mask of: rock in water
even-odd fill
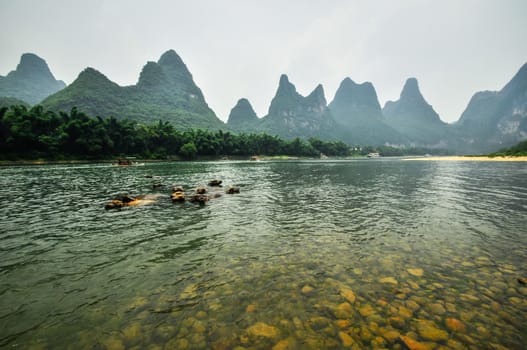
[[[116,209],[121,208],[125,206],[137,205],[140,199],[136,198],[130,197],[127,195],[122,195],[116,197],[108,203],[105,205],[105,209]]]
[[[466,328],[464,324],[461,321],[454,318],[447,318],[445,321],[446,326],[452,331],[455,332],[465,332]]]
[[[400,339],[405,345],[409,350],[431,350],[435,348],[436,344],[434,343],[422,343],[415,340],[407,336],[402,336],[401,334]]]
[[[342,288],[340,291],[340,295],[345,299],[349,301],[352,305],[354,303],[356,298],[354,292],[349,288]]]
[[[422,270],[424,269],[416,268],[412,268],[414,269],[409,268],[408,270],[407,268],[408,273],[414,276],[419,277],[423,276],[424,271]]]
[[[204,186],[198,186],[195,191],[196,191],[197,194],[203,194],[207,193],[207,188]]]
[[[238,187],[230,186],[226,189],[226,193],[229,194],[241,193],[240,192],[240,188]]]
[[[309,285],[305,285],[301,290],[302,294],[307,295],[311,294],[314,290],[314,288]]]
[[[398,282],[395,278],[391,277],[385,277],[378,280],[380,281],[378,282],[390,284],[394,284],[394,285],[398,284]]]
[[[438,328],[434,322],[429,320],[417,320],[417,323],[416,323],[418,334],[425,339],[433,341],[444,341],[448,340],[448,333],[443,330]]]
[[[171,200],[174,202],[181,202],[185,201],[185,194],[182,187],[178,186],[173,188],[171,196]]]
[[[221,180],[213,179],[215,180],[211,180],[208,184],[208,186],[214,187],[218,187],[221,186],[222,182],[222,180]]]
[[[171,200],[174,202],[184,202],[185,200],[185,194],[182,192],[173,192],[171,195]]]
[[[346,347],[350,347],[353,345],[354,341],[352,337],[347,333],[342,331],[341,330],[338,334],[343,346]]]
[[[247,329],[247,332],[250,337],[256,338],[261,337],[274,339],[278,338],[280,333],[278,329],[279,328],[274,327],[262,322],[258,322],[253,325]]]
[[[190,201],[193,203],[197,203],[202,205],[206,203],[208,201],[208,197],[206,195],[197,193],[199,194],[195,194],[190,197]]]

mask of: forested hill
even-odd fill
[[[42,102],[43,107],[56,111],[70,111],[73,106],[93,116],[112,116],[118,119],[129,119],[145,123],[151,123],[157,120],[167,121],[179,128],[203,128],[215,130],[225,128],[225,125],[208,106],[200,89],[194,82],[192,75],[183,61],[174,50],[169,50],[162,55],[157,62],[148,62],[143,68],[136,85],[123,87],[113,82],[100,72],[92,68],[87,68],[81,72],[75,81],[64,89],[50,96]]]
[[[64,88],[67,85],[62,81],[56,80],[49,68],[45,60],[34,54],[26,53],[21,56],[20,62],[15,70],[11,71],[4,77],[0,75],[0,97],[8,97],[17,99],[23,101],[28,104],[34,104],[38,103],[48,96]]]

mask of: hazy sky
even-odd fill
[[[222,120],[226,120],[231,109],[240,97],[248,98],[260,118],[264,116],[276,91],[280,75],[285,72],[301,94],[308,95],[319,83],[323,84],[328,102],[332,100],[340,82],[347,76],[358,82],[371,81],[375,87],[381,104],[398,98],[407,77],[417,77],[423,95],[445,121],[450,122],[457,120],[475,91],[501,89],[527,60],[527,0],[308,0],[258,0],[195,0],[191,1],[135,0],[0,0],[0,75],[5,75],[16,67],[22,53],[33,52],[46,60],[56,78],[70,84],[85,67],[92,66],[120,85],[135,84],[146,61],[156,61],[163,52],[173,48],[187,65],[210,106]]]

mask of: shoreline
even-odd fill
[[[493,157],[484,155],[478,156],[470,155],[472,156],[414,156],[382,157],[383,158],[397,158],[404,161],[476,161],[499,162],[527,162],[527,156],[495,156]],[[36,160],[17,160],[13,161],[7,160],[0,160],[0,167],[9,166],[29,166],[52,165],[100,164],[114,164],[115,160],[104,159],[92,160],[48,160],[38,159]],[[235,156],[231,157],[204,157],[191,160],[189,161],[207,161],[230,160],[250,160],[246,157]],[[286,156],[261,156],[258,160],[288,160],[311,159],[319,159],[317,158],[310,158]],[[174,158],[172,159],[137,159],[134,161],[141,163],[154,163],[178,161],[185,161],[181,159]],[[350,159],[369,159],[365,157],[354,157]]]
[[[481,156],[441,156],[423,157],[407,158],[401,159],[407,161],[478,161],[501,162],[527,162],[527,156],[498,156],[492,157],[483,155]]]

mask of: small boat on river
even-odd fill
[[[116,166],[124,167],[131,166],[144,166],[145,164],[131,160],[136,158],[121,158],[117,160],[117,163],[114,163],[111,165]]]

